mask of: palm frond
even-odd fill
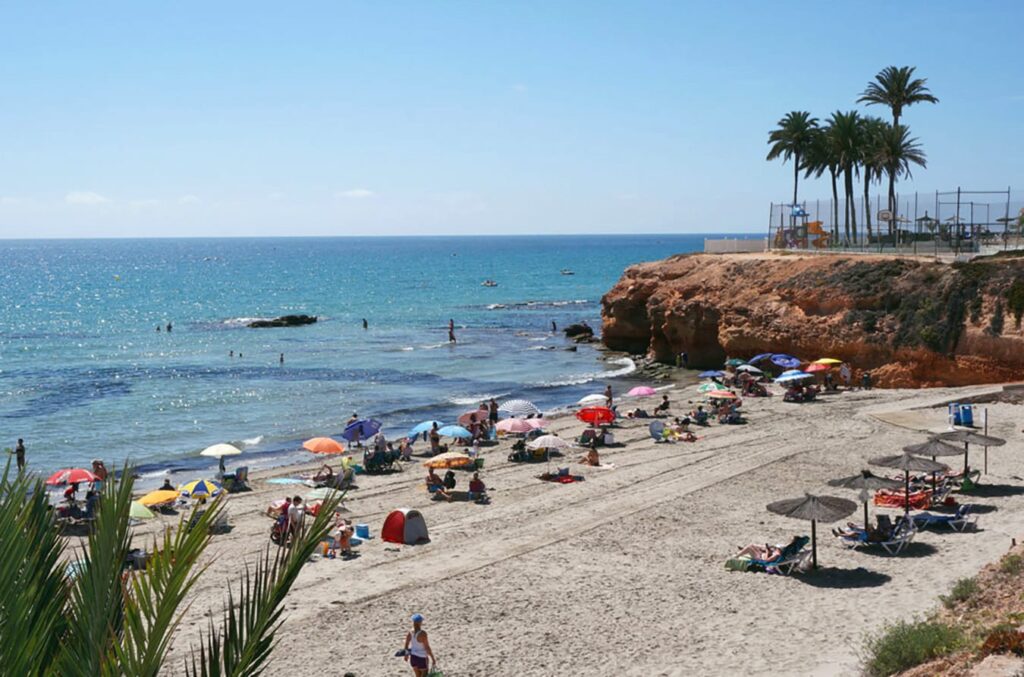
[[[219,628],[211,627],[205,637],[201,637],[197,653],[194,647],[190,660],[186,662],[186,674],[195,677],[247,677],[261,674],[265,669],[273,646],[283,610],[282,604],[304,565],[329,531],[334,512],[342,497],[326,500],[311,525],[297,536],[290,545],[282,547],[268,545],[252,570],[247,566],[244,576],[237,583],[237,593],[230,591]]]

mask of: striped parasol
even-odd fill
[[[507,401],[499,405],[499,411],[503,411],[513,417],[520,418],[524,418],[528,416],[540,414],[540,410],[530,401],[519,399]]]

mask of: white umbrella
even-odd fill
[[[566,440],[555,435],[543,435],[528,443],[527,446],[532,449],[567,449],[573,445]]]
[[[758,369],[758,368],[748,364],[744,364],[746,365],[741,365],[736,368],[737,371],[742,371],[747,372],[751,374],[757,374],[759,375],[763,373],[762,370]]]
[[[220,443],[208,447],[201,452],[200,453],[201,456],[220,458],[226,456],[232,456],[239,455],[243,452],[232,444]]]
[[[504,411],[513,417],[524,417],[539,414],[540,410],[531,402],[520,399],[506,401],[498,406],[499,410]]]
[[[604,403],[607,401],[607,397],[603,394],[599,393],[594,393],[596,394],[591,394],[584,397],[579,400],[578,404],[582,405],[586,405],[598,403]]]

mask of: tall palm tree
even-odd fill
[[[848,240],[857,241],[856,208],[854,197],[853,179],[859,160],[862,142],[862,128],[860,114],[856,111],[843,112],[835,111],[828,120],[840,169],[843,175],[845,200],[844,211],[844,229]]]
[[[835,149],[834,138],[831,126],[827,125],[816,130],[805,156],[803,166],[805,178],[820,178],[826,171],[830,174],[832,194],[832,216],[831,221],[832,243],[836,245],[839,241],[838,220],[838,201],[837,178],[840,170],[838,156]]]
[[[139,676],[156,677],[166,671],[165,658],[172,634],[189,610],[185,600],[205,566],[199,561],[210,541],[210,528],[223,508],[217,500],[203,514],[195,513],[155,541],[145,569],[125,574],[124,565],[133,540],[128,525],[132,499],[132,473],[127,467],[122,479],[106,481],[87,543],[72,553],[67,539],[59,532],[43,484],[22,474],[13,477],[5,470],[0,478],[0,661],[4,674],[44,677],[56,675]],[[253,570],[240,575],[238,589],[229,596],[218,628],[211,619],[204,644],[185,667],[186,673],[230,677],[258,674],[266,668],[286,595],[302,567],[327,532],[337,500],[327,502],[308,530],[301,532],[288,547],[268,549]]]
[[[916,138],[910,137],[909,128],[903,125],[892,126],[886,123],[880,130],[874,152],[874,159],[877,164],[888,176],[889,203],[893,214],[890,220],[890,234],[894,233],[895,206],[895,181],[904,176],[911,177],[911,165],[926,167],[926,156]]]
[[[880,71],[868,85],[857,101],[871,105],[883,105],[889,107],[892,113],[892,127],[899,127],[903,109],[917,103],[939,103],[938,98],[933,95],[927,86],[927,79],[914,77],[915,67],[905,66],[900,67],[890,66]],[[889,231],[892,235],[895,229],[896,210],[894,184],[891,180],[888,200],[888,209],[890,214]]]
[[[900,67],[890,66],[880,71],[868,85],[856,102],[861,103],[884,105],[890,108],[893,116],[893,127],[898,126],[904,107],[923,102],[934,103],[939,102],[926,85],[927,79],[913,77],[915,68],[907,66]]]
[[[793,205],[798,204],[798,183],[802,160],[810,145],[819,121],[806,111],[792,111],[778,121],[777,128],[769,132],[769,143],[771,147],[766,159],[770,161],[781,157],[784,162],[792,160],[794,168],[794,182]]]
[[[881,180],[884,170],[878,163],[878,152],[877,148],[882,131],[887,127],[887,123],[879,118],[865,115],[862,119],[862,142],[860,156],[860,166],[864,182],[863,189],[864,212],[867,240],[870,244],[872,236],[872,228],[870,198],[870,186],[873,181]]]

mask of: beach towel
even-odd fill
[[[265,481],[270,484],[283,485],[300,484],[304,484],[304,480],[297,478],[270,478]]]
[[[602,464],[598,466],[594,466],[602,469],[613,469],[616,467],[615,464],[611,463],[606,463],[608,464]]]
[[[749,570],[751,566],[751,560],[747,557],[741,557],[739,558],[731,558],[725,561],[725,568],[730,571],[737,571],[744,572]]]

